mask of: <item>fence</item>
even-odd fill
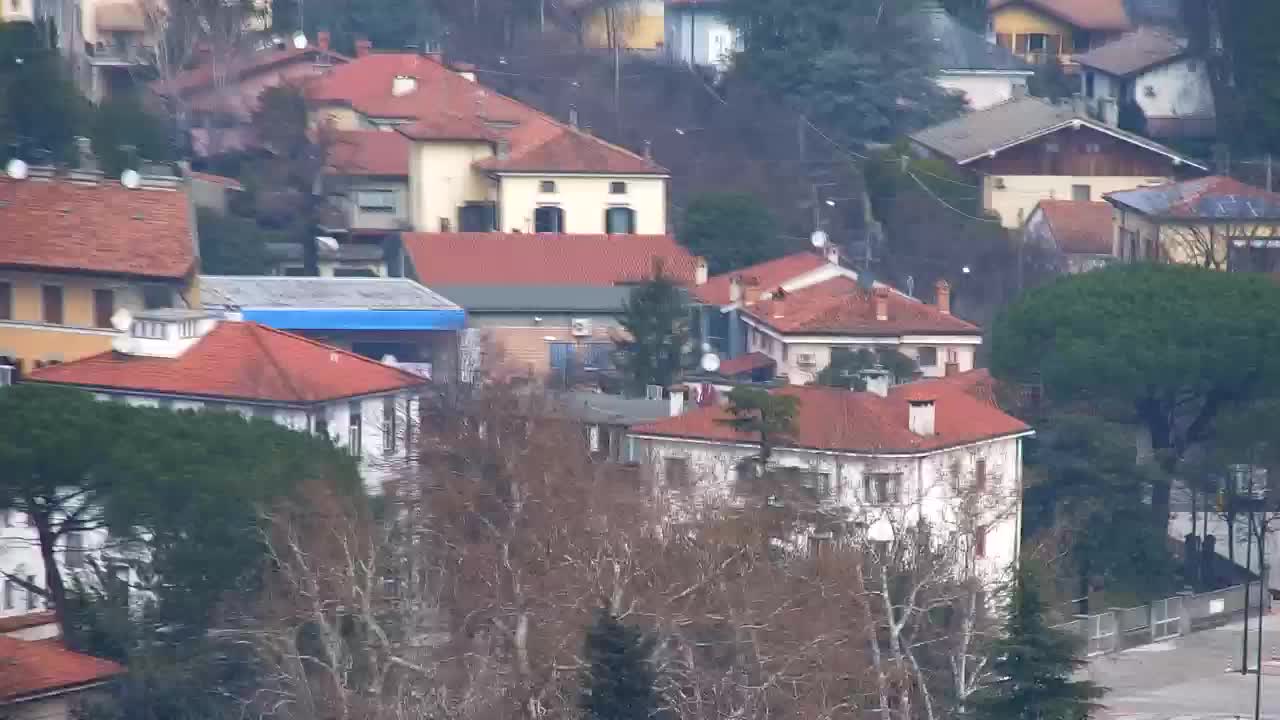
[[[1200,594],[1184,594],[1155,601],[1151,604],[1130,608],[1113,608],[1105,612],[1089,615],[1078,615],[1072,620],[1054,627],[1079,637],[1090,656],[1103,654],[1117,650],[1176,637],[1197,629],[1209,627],[1229,621],[1243,612],[1247,605],[1253,611],[1259,604],[1259,584],[1255,582],[1248,585],[1239,585]],[[1269,607],[1269,597],[1262,597],[1263,607]]]

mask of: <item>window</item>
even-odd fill
[[[114,311],[114,294],[112,290],[106,289],[93,290],[93,303],[94,321],[95,327],[103,328],[107,328],[111,327],[111,318]]]
[[[5,282],[0,282],[0,320],[9,320],[13,319],[13,302],[12,298],[13,294],[11,283]]]
[[[361,452],[362,422],[361,405],[359,401],[353,401],[349,403],[349,419],[348,450],[352,456],[359,456]]]
[[[612,343],[604,342],[595,342],[585,344],[584,349],[584,367],[590,369],[606,370],[613,368],[613,355],[614,347]]]
[[[65,551],[66,557],[66,563],[69,568],[77,569],[84,566],[84,548],[83,535],[78,532],[71,532],[66,535]]]
[[[327,439],[329,438],[327,423],[327,419],[324,414],[323,409],[320,414],[314,419],[314,433]]]
[[[932,367],[937,365],[937,349],[934,347],[920,347],[917,351],[917,358],[918,364],[922,367]]]
[[[1091,198],[1091,186],[1089,185],[1076,184],[1072,186],[1072,201],[1089,201]]]
[[[397,407],[396,398],[384,398],[383,407],[383,448],[384,454],[392,454],[396,451],[397,431]]]
[[[676,487],[689,487],[690,481],[689,462],[687,458],[681,457],[668,457],[664,459],[664,479],[669,486]]]
[[[979,491],[985,490],[987,483],[987,463],[985,459],[977,459],[975,463],[974,477],[975,481],[975,489]]]
[[[1092,45],[1092,37],[1090,32],[1076,29],[1072,31],[1072,45],[1073,51],[1077,53],[1084,52],[1090,49]]]
[[[627,194],[627,182],[614,181],[609,183],[609,194]]]
[[[562,208],[555,206],[540,206],[535,211],[534,219],[535,233],[561,233],[565,231],[565,214]]]
[[[169,287],[161,285],[145,285],[143,288],[143,300],[145,309],[155,309],[172,307],[172,292]]]
[[[64,320],[63,305],[63,287],[54,285],[45,285],[42,289],[43,321],[50,324],[63,324]]]
[[[974,551],[976,557],[981,558],[986,557],[986,538],[987,530],[985,526],[979,526],[975,528],[974,537]]]
[[[491,202],[472,202],[465,204],[459,208],[459,231],[464,232],[490,232],[496,228],[496,204]]]
[[[552,194],[557,192],[557,186],[555,181],[545,180],[539,183],[539,192],[546,194]]]
[[[635,211],[630,208],[624,207],[611,207],[606,210],[605,217],[606,233],[611,234],[633,234],[635,231]]]
[[[868,473],[863,477],[864,495],[868,503],[882,505],[899,503],[901,498],[902,473]]]
[[[1101,150],[1100,144],[1096,143],[1087,143],[1085,147],[1085,152],[1088,154],[1099,154]]]
[[[553,342],[549,344],[549,362],[552,369],[559,371],[564,371],[568,369],[573,355],[573,344],[565,342]]]
[[[1089,98],[1093,98],[1095,94],[1095,73],[1092,71],[1087,71],[1084,76],[1084,88],[1085,96]]]
[[[374,213],[394,213],[397,208],[395,191],[383,189],[375,189],[373,190],[362,190],[355,193],[356,204],[361,212]]]
[[[815,499],[823,499],[829,497],[832,491],[829,474],[811,470],[796,468],[779,468],[778,472],[789,484],[804,491]]]

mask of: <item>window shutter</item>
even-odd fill
[[[1015,36],[1015,52],[1024,54],[1029,52],[1029,36],[1026,34],[1020,34]]]

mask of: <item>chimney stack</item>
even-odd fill
[[[863,369],[859,372],[859,376],[863,379],[866,391],[882,397],[887,397],[890,385],[890,374],[887,369],[877,364],[871,367]]]
[[[695,259],[695,285],[698,286],[704,285],[708,280],[708,265],[705,258],[699,257]]]
[[[888,310],[888,289],[880,286],[873,289],[874,304],[876,316],[876,320],[882,322],[888,321],[889,317]]]
[[[786,313],[786,293],[780,288],[772,294],[772,314],[773,318],[778,319],[784,318]]]
[[[681,415],[685,409],[686,387],[682,385],[677,385],[670,388],[668,394],[668,404],[669,416],[675,417]]]
[[[833,243],[829,243],[824,250],[825,257],[828,263],[836,265],[840,265],[840,252],[838,247]]]
[[[578,111],[575,105],[570,105],[568,116],[570,126],[574,128],[578,127],[579,120]]]
[[[330,48],[330,43],[331,35],[329,31],[325,30],[317,31],[317,46],[319,50],[327,52]]]
[[[364,57],[370,54],[374,45],[368,38],[360,37],[356,39],[354,44],[356,57]]]
[[[935,435],[935,420],[936,400],[918,394],[916,397],[909,399],[909,428],[914,434],[925,437]]]
[[[758,285],[753,282],[750,282],[743,287],[744,305],[750,306],[755,305],[758,300],[759,300],[760,292]]]
[[[951,315],[951,310],[950,301],[951,289],[950,284],[944,279],[940,279],[935,283],[936,305],[938,311],[944,314]]]
[[[733,304],[740,302],[743,298],[743,289],[741,275],[734,275],[730,277],[729,295],[730,303]]]

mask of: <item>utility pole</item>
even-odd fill
[[[1272,155],[1269,151],[1266,155],[1265,163],[1266,177],[1266,187],[1268,192],[1273,192],[1273,159]]]
[[[1254,720],[1261,720],[1260,712],[1262,671],[1262,648],[1263,614],[1264,593],[1267,592],[1266,582],[1265,548],[1266,522],[1265,517],[1258,523],[1259,567],[1259,585],[1258,632],[1256,652],[1257,661],[1255,685],[1255,703]],[[1247,597],[1247,583],[1246,585],[1246,599]]]
[[[1244,623],[1241,674],[1247,674],[1249,642],[1248,636],[1249,624],[1249,601],[1248,582],[1246,577],[1245,592]],[[1250,568],[1252,559],[1251,555],[1253,534],[1253,516],[1251,511],[1248,516],[1248,528],[1246,536],[1246,552],[1245,567],[1246,571]],[[1260,607],[1259,609],[1259,623],[1261,623]]]

